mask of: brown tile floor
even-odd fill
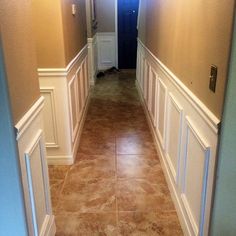
[[[79,235],[83,236],[108,235],[130,235],[137,236],[168,235],[172,236],[183,235],[169,192],[146,120],[135,86],[134,73],[125,73],[117,75],[110,75],[98,80],[92,94],[91,101],[81,139],[76,163],[72,167],[60,166],[49,167],[53,209],[56,216],[57,236],[63,235],[70,236]]]

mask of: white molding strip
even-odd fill
[[[63,156],[47,156],[47,164],[50,165],[71,165],[75,162],[74,161],[73,155],[67,155]]]
[[[58,148],[59,146],[58,141],[57,126],[56,113],[55,96],[55,87],[50,87],[44,86],[46,87],[40,87],[40,92],[43,97],[44,95],[42,94],[49,94],[50,98],[51,116],[52,120],[52,124],[51,129],[53,134],[54,140],[52,142],[48,142],[47,137],[45,132],[46,146],[47,147],[51,147]],[[46,102],[46,97],[45,100],[45,107],[47,103]]]
[[[71,70],[74,66],[74,65],[77,61],[88,48],[88,44],[86,44],[79,52],[70,62],[66,67],[67,68],[38,68],[38,76],[43,77],[65,77],[69,74]]]
[[[23,133],[27,130],[28,127],[39,113],[40,113],[43,108],[44,102],[44,98],[42,95],[34,104],[29,110],[21,119],[15,126],[16,132],[16,139],[19,140],[19,139]]]
[[[35,189],[34,189],[32,173],[31,160],[33,159],[33,155],[32,155],[36,148],[37,147],[39,146],[40,150],[40,152],[44,152],[41,150],[43,149],[41,145],[42,134],[42,130],[39,130],[34,138],[31,143],[29,148],[25,151],[25,155],[26,171],[28,182],[28,186],[30,199],[31,205],[31,211],[33,226],[34,231],[35,235],[38,235],[39,234],[38,230],[37,213],[36,205],[35,200],[36,202],[35,195]],[[46,199],[45,201],[45,208],[46,206]],[[42,158],[42,155],[40,155],[40,158]]]
[[[189,101],[199,113],[207,122],[211,127],[214,131],[216,133],[218,133],[219,128],[220,124],[220,120],[216,117],[196,95],[185,85],[181,81],[173,72],[156,57],[142,42],[139,38],[138,42],[152,58],[160,67],[163,71],[168,77],[176,86],[179,90]]]

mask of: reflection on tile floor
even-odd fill
[[[140,236],[165,235],[174,236],[183,235],[178,219],[160,164],[143,110],[135,86],[135,73],[121,73],[116,75],[110,75],[98,80],[96,85],[92,92],[90,105],[80,142],[77,158],[74,166],[50,166],[49,171],[53,209],[56,216],[57,236],[66,236],[127,235]]]

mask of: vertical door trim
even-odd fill
[[[115,63],[117,69],[118,67],[118,0],[115,0],[115,45],[116,55],[116,59]]]

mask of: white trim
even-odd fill
[[[116,57],[116,67],[118,70],[118,0],[115,0],[115,41]]]
[[[65,77],[69,74],[71,70],[74,66],[77,61],[88,48],[88,44],[86,44],[79,52],[69,63],[66,67],[67,68],[38,68],[38,76],[43,77]]]
[[[52,126],[54,137],[54,141],[55,142],[51,143],[46,142],[46,147],[49,148],[47,147],[51,148],[49,147],[57,148],[59,147],[58,140],[57,127],[56,114],[55,97],[54,95],[55,91],[55,87],[42,87],[44,86],[40,87],[40,92],[43,97],[43,93],[50,94],[51,102],[52,113],[53,127]]]
[[[43,107],[44,103],[44,98],[41,96],[28,111],[15,126],[17,136],[16,139],[19,140],[19,139],[22,135],[24,133],[35,118],[41,111]]]
[[[34,189],[32,181],[31,165],[30,161],[32,157],[32,154],[37,146],[38,145],[39,145],[41,137],[42,137],[42,130],[39,130],[32,142],[28,150],[27,149],[25,153],[25,157],[27,176],[29,193],[31,205],[31,211],[32,219],[34,234],[37,235],[39,234],[38,230],[37,221],[36,209],[35,202]],[[42,152],[42,149],[40,144],[40,152]],[[42,156],[41,154],[40,157]],[[46,205],[45,206],[46,208]]]
[[[72,155],[67,155],[63,156],[47,156],[47,161],[48,165],[72,165],[74,163],[74,159]]]
[[[80,82],[77,78],[77,73],[79,73],[81,72],[81,68],[80,66],[76,73],[69,82],[68,85],[69,106],[70,116],[71,136],[71,140],[73,144],[77,133],[77,132],[79,125],[79,119],[78,102],[79,102],[78,97],[79,92],[78,91],[78,82]],[[72,101],[73,102],[72,94],[72,90],[74,90],[74,94],[75,110],[73,113]],[[75,117],[75,123],[74,125],[73,118],[73,114]],[[72,87],[70,86],[75,85]]]
[[[54,215],[47,215],[45,220],[43,224],[40,236],[55,236],[56,232],[55,218]]]
[[[171,170],[173,178],[175,179],[177,185],[179,178],[179,171],[181,152],[182,136],[183,118],[184,109],[182,107],[178,102],[177,100],[171,92],[169,92],[168,101],[167,100],[168,105],[167,112],[167,117],[166,138],[166,158]],[[176,171],[172,163],[171,158],[168,152],[169,148],[169,143],[170,143],[169,139],[171,130],[170,129],[170,108],[171,110],[170,104],[172,103],[174,107],[179,114],[179,118],[180,118],[179,122],[178,149],[177,160],[177,164]]]
[[[77,61],[82,55],[85,51],[86,50],[88,49],[88,44],[86,44],[75,57],[76,58],[72,59],[72,61],[67,65],[66,70],[68,74],[74,66]]]
[[[186,120],[187,127],[187,131],[186,142],[188,142],[189,132],[193,132],[192,133],[201,147],[204,152],[204,158],[205,156],[204,165],[204,171],[202,191],[201,205],[200,214],[199,230],[194,220],[194,218],[189,207],[188,202],[184,194],[186,186],[185,187],[186,171],[186,166],[187,160],[186,160],[188,155],[187,152],[187,147],[186,145],[184,164],[184,175],[182,180],[181,193],[181,197],[185,208],[188,215],[193,228],[196,236],[199,235],[203,235],[204,230],[205,216],[206,195],[208,179],[208,175],[209,161],[211,153],[211,147],[208,143],[204,138],[202,134],[200,134],[198,130],[192,122],[190,117],[186,116],[185,120]]]
[[[197,96],[185,86],[181,80],[158,59],[142,42],[138,37],[138,42],[147,52],[155,61],[169,78],[172,83],[174,83],[179,90],[188,100],[194,107],[202,117],[208,123],[215,133],[218,133],[220,122],[220,120],[207,108],[205,104],[204,105]]]
[[[157,134],[158,135],[163,149],[167,148],[166,147],[166,137],[165,139],[166,133],[166,120],[167,98],[167,91],[168,93],[167,87],[164,83],[160,77],[158,77],[158,101],[157,120],[157,124],[156,128]],[[160,96],[161,87],[163,88],[164,96],[164,106],[163,123],[163,134],[161,134],[160,129]]]

